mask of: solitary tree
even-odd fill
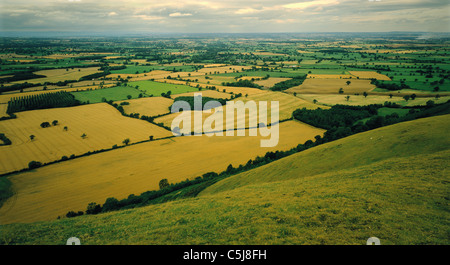
[[[169,183],[167,179],[162,179],[159,183],[160,190],[161,189],[163,189],[169,186]]]
[[[339,90],[339,94],[343,94],[344,93],[343,88],[340,88]]]
[[[128,138],[126,139],[122,142],[122,143],[126,145],[128,145],[130,143],[130,139]]]
[[[66,125],[63,130],[66,131],[68,131],[68,127]]]
[[[405,95],[403,98],[404,98],[406,102],[407,101],[411,98],[410,97],[409,95]]]
[[[33,141],[35,138],[35,136],[33,135],[31,135],[29,136],[31,141]]]
[[[85,139],[87,136],[84,132],[81,136],[81,138]]]
[[[413,94],[410,96],[412,101],[413,100],[416,98],[416,94]]]
[[[154,137],[152,134],[151,136],[149,136],[150,141],[153,141]]]
[[[347,102],[348,101],[349,101],[350,96],[348,95],[345,97]]]
[[[127,98],[130,99],[133,97],[131,95],[127,95]]]
[[[363,94],[364,97],[366,98],[368,95],[368,93],[364,91]]]
[[[53,127],[54,126],[58,125],[58,121],[56,120],[55,119],[52,123]]]
[[[350,85],[351,81],[346,81],[346,84],[349,85]]]

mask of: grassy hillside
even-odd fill
[[[382,244],[449,244],[449,176],[450,144],[446,133],[449,128],[449,115],[407,122],[363,133],[319,146],[224,180],[209,188],[199,197],[117,212],[30,224],[1,225],[0,244],[64,244],[67,238],[74,236],[80,238],[82,244],[365,244],[367,238],[374,236],[380,238]]]
[[[259,183],[297,178],[365,165],[382,160],[398,157],[405,157],[414,155],[427,154],[450,149],[450,139],[447,134],[450,129],[449,114],[435,117],[405,122],[358,134],[336,141],[321,145],[285,158],[265,166],[230,177],[206,189],[202,194],[210,194],[250,184]]]

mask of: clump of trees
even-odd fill
[[[235,82],[223,82],[222,85],[225,86],[242,87],[260,88],[262,87],[254,83],[250,80],[244,79],[240,79],[239,81]]]
[[[289,80],[283,81],[275,84],[271,89],[273,91],[282,91],[292,87],[301,85],[306,78],[306,75],[299,75],[301,76],[297,76]]]
[[[410,87],[411,86],[407,85],[406,84],[401,82],[400,84],[393,82],[385,82],[374,79],[372,79],[371,82],[372,85],[373,83],[376,87],[389,90],[392,91],[404,89],[409,89]]]
[[[198,110],[194,104],[195,97],[193,96],[179,96],[181,97],[177,97],[174,101],[174,105],[176,101],[183,101],[187,102],[190,106],[191,110]],[[225,105],[227,100],[225,99],[219,98],[201,97],[201,106],[203,110],[207,110],[204,107],[207,102],[211,101],[215,101],[221,103],[219,104],[223,106]],[[238,95],[233,95],[232,98],[235,98],[242,94],[236,94]],[[217,107],[220,105],[216,105],[211,107],[215,108],[213,107]],[[168,108],[171,109],[171,108],[172,107]]]

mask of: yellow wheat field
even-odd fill
[[[155,116],[170,113],[169,107],[173,104],[173,100],[163,97],[150,97],[148,98],[142,98],[129,100],[117,101],[116,103],[128,102],[130,105],[123,105],[125,113],[129,114],[134,113],[139,113],[142,117],[142,115],[151,116]]]
[[[39,78],[27,80],[28,83],[41,83],[50,82],[55,83],[60,81],[71,80],[79,80],[81,77],[89,75],[100,72],[98,67],[87,67],[89,68],[59,69],[43,70],[35,72],[35,74],[47,76],[44,78]],[[23,81],[12,82],[15,83],[23,83]]]
[[[8,146],[0,146],[0,174],[27,168],[29,162],[35,160],[43,163],[58,160],[63,156],[80,155],[90,151],[110,148],[114,145],[122,145],[123,140],[129,137],[130,143],[147,140],[151,134],[156,138],[171,136],[171,132],[145,121],[122,116],[115,108],[105,103],[94,104],[67,108],[36,110],[16,113],[17,119],[0,121],[0,132],[4,133],[13,143]],[[56,119],[59,125],[41,129],[40,124],[46,122],[52,123]],[[81,137],[84,133],[88,137],[84,139]],[[31,135],[35,136],[34,140],[29,139]],[[69,128],[66,132],[63,127]]]
[[[381,74],[378,73],[374,71],[349,71],[350,74],[360,78],[361,79],[372,79],[383,80],[387,80],[387,81],[391,80],[388,76]]]
[[[208,172],[220,172],[225,170],[230,163],[235,167],[259,156],[263,156],[267,151],[287,150],[317,135],[322,135],[325,131],[294,121],[289,121],[280,124],[280,134],[278,147],[264,148],[260,147],[260,136],[194,136],[178,137],[139,144],[94,155],[47,166],[32,171],[19,174],[8,177],[12,183],[15,195],[8,200],[0,210],[0,223],[29,222],[55,219],[71,210],[78,211],[86,211],[87,204],[91,202],[103,203],[109,197],[122,199],[131,194],[138,194],[150,190],[157,190],[159,181],[166,177],[170,183],[174,183],[194,178]]]
[[[286,81],[292,79],[290,78],[285,78],[269,77],[268,79],[264,80],[258,80],[253,82],[267,89],[272,87],[276,84],[280,82]]]
[[[339,93],[339,89],[342,88],[345,94],[361,93],[373,90],[376,85],[370,84],[370,80],[346,79],[315,79],[309,78],[305,79],[302,85],[290,88],[284,91],[288,93],[315,94],[335,94]],[[352,82],[347,86],[347,81]]]
[[[8,116],[6,112],[7,110],[8,105],[6,104],[0,104],[0,118],[3,117]]]

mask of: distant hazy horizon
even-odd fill
[[[124,1],[114,0],[43,0],[39,1],[25,0],[1,0],[0,5],[0,32],[4,35],[38,35],[42,34],[65,35],[88,35],[103,34],[110,35],[147,34],[218,33],[266,33],[353,32],[390,32],[394,31],[415,32],[450,32],[450,5],[448,1],[436,0],[260,0],[219,0],[197,1],[190,0],[182,1],[128,0]]]

